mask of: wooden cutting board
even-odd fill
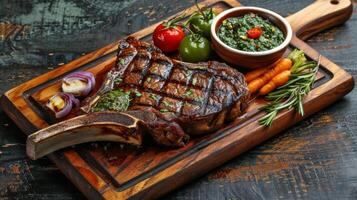
[[[352,76],[344,70],[326,58],[322,57],[318,80],[314,88],[304,100],[305,116],[301,117],[292,110],[286,110],[280,113],[271,128],[261,127],[256,121],[264,114],[257,109],[266,103],[264,100],[259,99],[251,103],[243,120],[233,122],[215,133],[202,137],[194,139],[185,147],[178,149],[169,149],[150,145],[141,149],[131,148],[115,143],[100,143],[79,145],[49,155],[49,157],[72,182],[90,199],[128,199],[149,199],[161,196],[166,193],[201,175],[259,144],[312,114],[331,104],[345,95],[353,89],[354,83]],[[1,98],[1,107],[22,130],[27,135],[49,125],[46,115],[40,107],[40,103],[46,100],[60,89],[59,83],[65,75],[77,70],[88,70],[97,75],[114,65],[117,43],[113,43],[54,70],[35,78],[8,91]],[[300,39],[304,39],[327,28],[340,24],[348,20],[352,12],[352,4],[350,0],[319,0],[301,11],[287,18],[296,33],[289,48],[301,48],[310,59],[315,59],[320,55]],[[220,11],[241,5],[233,0],[218,1],[208,0],[202,3]],[[133,34],[140,39],[149,40],[152,32],[157,24],[151,26]],[[193,7],[186,10],[187,15],[191,13],[196,9]]]

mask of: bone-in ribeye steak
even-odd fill
[[[141,145],[145,136],[148,132],[157,143],[168,146],[182,146],[186,144],[190,135],[204,134],[215,131],[228,121],[232,120],[241,115],[245,108],[249,97],[247,85],[242,74],[226,65],[218,62],[212,62],[192,64],[182,62],[168,58],[158,49],[150,43],[139,41],[132,36],[120,41],[116,63],[107,73],[99,90],[93,95],[84,100],[81,108],[86,114],[57,123],[30,135],[27,139],[27,153],[30,158],[35,159],[62,148],[81,143],[93,141],[109,141],[122,142],[137,145]],[[122,112],[112,110],[97,111],[98,106],[107,97],[119,91],[124,95],[126,101],[110,101],[116,105],[124,105],[127,110]]]
[[[121,89],[124,91],[130,91],[132,99],[128,110],[140,110],[152,112],[158,117],[155,120],[147,123],[149,129],[148,131],[158,143],[170,146],[180,146],[184,145],[188,138],[186,134],[191,135],[208,133],[216,130],[221,127],[224,122],[234,119],[242,113],[247,104],[249,95],[246,82],[243,75],[236,70],[222,63],[211,61],[213,62],[199,63],[195,64],[182,62],[168,58],[157,48],[149,43],[140,41],[133,37],[129,37],[120,41],[118,51],[116,65],[108,72],[107,77],[98,93],[99,96],[113,89]],[[88,111],[95,103],[89,101],[84,109]]]

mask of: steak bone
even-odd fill
[[[154,113],[146,111],[140,110],[138,111],[116,112],[99,112],[82,115],[47,127],[32,134],[27,138],[26,147],[27,154],[31,159],[35,160],[55,151],[63,148],[82,143],[98,141],[107,141],[128,143],[137,146],[141,146],[143,141],[144,133],[148,132],[152,134],[155,140],[169,144],[176,144],[176,146],[183,146],[188,139],[186,136],[177,124],[173,122],[167,122],[161,119],[158,119]],[[152,127],[155,127],[155,130],[148,130]],[[158,128],[162,124],[162,129]]]

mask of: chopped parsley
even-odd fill
[[[167,109],[160,109],[160,112],[165,113],[165,112],[169,112],[169,110]]]
[[[122,78],[118,77],[114,79],[114,83],[116,84],[120,84],[123,80]]]
[[[134,92],[136,97],[141,97],[142,95],[139,91],[135,90]]]
[[[189,89],[185,92],[184,96],[188,97],[192,97],[194,93],[193,89],[189,88],[191,89]]]
[[[125,63],[125,61],[122,57],[120,60],[119,58],[119,63],[122,65],[126,64]]]
[[[167,107],[173,107],[174,106],[173,102],[162,101],[163,104]]]
[[[152,93],[149,95],[149,97],[157,102],[158,101],[160,97],[159,96]]]

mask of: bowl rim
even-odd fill
[[[222,46],[228,50],[234,53],[235,53],[252,56],[263,56],[272,54],[277,52],[283,49],[287,46],[288,46],[292,39],[293,32],[290,24],[285,18],[273,11],[263,8],[251,6],[240,6],[242,7],[237,7],[226,10],[221,13],[215,17],[212,23],[211,30],[211,35],[215,41],[216,41]],[[284,41],[278,46],[272,49],[264,51],[256,52],[243,51],[241,50],[235,49],[227,45],[222,41],[219,38],[215,30],[218,22],[222,17],[226,16],[226,15],[239,10],[251,10],[254,14],[254,11],[259,11],[264,12],[276,18],[281,21],[284,25],[286,29],[286,36]]]

